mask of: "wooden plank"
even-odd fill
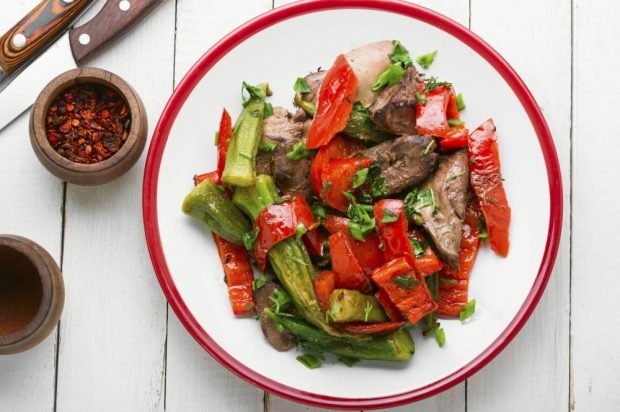
[[[620,14],[620,3],[612,0],[587,1],[576,0],[574,4],[573,115],[573,230],[572,245],[573,257],[571,334],[572,338],[572,382],[574,409],[578,411],[592,411],[615,410],[620,400],[620,359],[616,345],[620,321],[615,309],[620,282],[617,258],[616,228],[620,226],[620,217],[617,206],[620,202],[620,191],[617,166],[620,155],[614,124],[620,88],[614,81],[608,82],[617,71],[619,59],[617,53],[618,26],[612,17]],[[609,83],[599,104],[593,104],[599,82]]]
[[[434,397],[415,404],[414,410],[419,411],[456,411],[465,410],[465,384],[461,383],[455,387]],[[469,4],[468,0],[419,0],[414,3],[430,8],[447,16],[466,26],[468,25],[469,15]],[[321,409],[308,407],[291,402],[273,395],[268,395],[269,399],[269,412],[285,412],[308,411],[319,412],[325,410]],[[412,405],[390,409],[390,411],[412,411]],[[292,0],[275,0],[275,6],[278,6],[293,2]]]
[[[570,1],[564,0],[547,1],[527,0],[516,2],[498,2],[491,0],[472,0],[471,23],[473,31],[480,35],[501,53],[521,75],[533,92],[544,112],[552,131],[563,171],[565,212],[563,236],[554,272],[543,297],[532,317],[508,348],[483,370],[468,381],[468,411],[566,410],[568,406],[568,377],[570,237],[570,166],[571,32]]]
[[[24,114],[0,133],[0,170],[2,174],[0,212],[0,232],[20,235],[32,239],[45,247],[59,264],[61,257],[62,209],[63,188],[61,182],[47,172],[36,159],[28,138],[28,114]],[[47,339],[38,346],[24,353],[14,355],[0,356],[0,408],[4,411],[53,411],[54,405],[57,329]],[[0,20],[0,33],[4,33],[38,2],[34,0],[4,3]]]
[[[201,410],[249,411],[263,411],[264,393],[235,376],[210,357],[191,337],[170,309],[168,332],[167,360],[166,408],[167,412]],[[233,1],[203,0],[184,0],[178,2],[177,19],[175,73],[175,84],[179,81],[198,58],[223,36],[247,20],[270,9],[272,5],[271,0],[237,0]]]
[[[141,209],[141,195],[144,155],[135,168],[117,180],[104,186],[87,188],[69,185],[67,190],[65,244],[65,273],[67,288],[67,302],[61,327],[57,404],[58,411],[112,410],[164,411],[166,315],[166,304],[153,272],[145,245]],[[172,89],[173,49],[175,10],[175,2],[166,2],[119,43],[89,64],[112,71],[124,78],[137,90],[144,102],[152,129]]]

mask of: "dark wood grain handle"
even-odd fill
[[[0,68],[3,73],[2,77],[7,77],[21,68],[37,56],[58,38],[81,13],[91,4],[93,0],[44,0],[0,38]]]
[[[70,42],[74,57],[79,65],[82,61],[95,55],[101,51],[107,46],[121,37],[128,32],[165,0],[108,0],[98,14],[85,24],[72,30],[70,34]]]

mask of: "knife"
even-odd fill
[[[0,38],[0,84],[8,80],[10,76],[16,74],[57,39],[93,2],[93,0],[43,0],[21,20]]]
[[[40,90],[53,78],[63,72],[76,67],[100,52],[132,29],[165,0],[108,0],[98,14],[81,26],[70,30],[26,68],[0,92],[0,131],[32,105]]]

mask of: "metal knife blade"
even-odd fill
[[[133,28],[165,0],[133,0],[129,3],[129,8],[124,9],[119,6],[118,0],[108,0],[101,10],[91,20],[79,27],[72,29],[65,34],[8,84],[0,93],[0,131],[31,106],[38,94],[47,83],[58,75],[81,64],[85,60],[99,52]]]
[[[0,131],[31,106],[39,93],[50,80],[65,71],[77,67],[71,51],[69,40],[69,34],[65,33],[57,42],[50,47],[8,84],[0,94]]]

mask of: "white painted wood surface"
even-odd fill
[[[444,393],[398,411],[558,411],[562,410],[597,411],[614,410],[620,399],[620,358],[615,349],[620,322],[615,310],[616,292],[620,284],[613,257],[616,253],[614,230],[620,223],[617,213],[620,194],[616,161],[620,156],[613,125],[619,87],[615,81],[617,38],[620,33],[612,17],[620,13],[620,3],[612,0],[509,0],[426,0],[417,2],[454,18],[485,38],[516,68],[537,98],[552,129],[564,176],[565,206],[564,233],[554,273],[538,308],[519,336],[498,358],[471,379]],[[20,355],[0,357],[0,411],[253,411],[321,411],[265,394],[222,368],[195,343],[166,304],[150,265],[141,226],[140,195],[143,160],[129,174],[109,185],[87,189],[64,185],[49,175],[35,160],[28,141],[25,115],[0,134],[0,170],[1,174],[0,232],[24,235],[42,244],[63,266],[67,290],[67,302],[58,333],[54,332],[40,347]],[[271,0],[169,0],[128,37],[91,63],[125,77],[139,92],[147,108],[152,129],[169,94],[198,57],[227,32],[274,5]],[[0,19],[0,33],[29,10],[38,0],[23,0],[4,3]],[[290,1],[275,0],[275,7]]]

